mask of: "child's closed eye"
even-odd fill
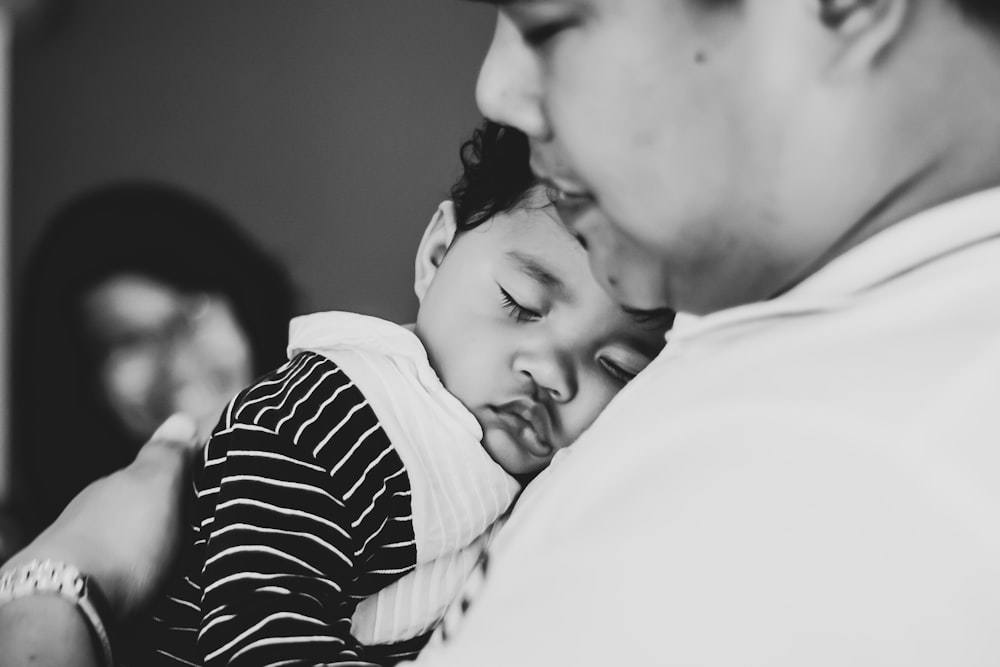
[[[530,322],[539,320],[543,316],[538,312],[530,309],[523,306],[514,299],[508,291],[498,286],[500,292],[502,305],[512,318],[519,322]]]
[[[600,355],[597,360],[602,369],[616,381],[624,385],[633,379],[648,365],[650,360],[646,356],[635,352],[629,351],[613,355]]]

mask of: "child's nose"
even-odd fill
[[[524,377],[525,381],[531,383],[530,391],[540,400],[551,400],[558,403],[566,403],[574,398],[578,390],[578,383],[571,355],[553,348],[521,352],[516,358],[513,369]]]

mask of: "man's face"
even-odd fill
[[[560,213],[589,248],[591,265],[597,278],[619,302],[642,309],[667,305],[698,313],[767,297],[786,285],[831,239],[829,230],[783,225],[784,196],[776,187],[799,188],[798,174],[810,165],[798,137],[813,130],[795,121],[817,103],[810,90],[808,57],[801,63],[790,57],[803,33],[800,24],[786,31],[779,24],[807,4],[794,0],[740,1],[728,8],[706,9],[692,0],[524,0],[501,4],[495,37],[480,74],[476,97],[483,112],[493,120],[517,127],[531,137],[533,169],[567,195],[568,205]]]

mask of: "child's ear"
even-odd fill
[[[414,289],[418,299],[422,301],[433,278],[455,236],[457,230],[455,212],[453,202],[444,200],[440,205],[426,229],[417,250],[415,265],[415,276]]]

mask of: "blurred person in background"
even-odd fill
[[[124,182],[88,191],[62,208],[53,219],[28,265],[15,326],[14,359],[14,488],[26,534],[50,522],[86,484],[125,465],[165,418],[180,409],[196,418],[200,438],[206,438],[226,401],[257,375],[283,361],[288,321],[293,311],[293,289],[285,269],[261,249],[221,210],[192,194],[165,184]]]

